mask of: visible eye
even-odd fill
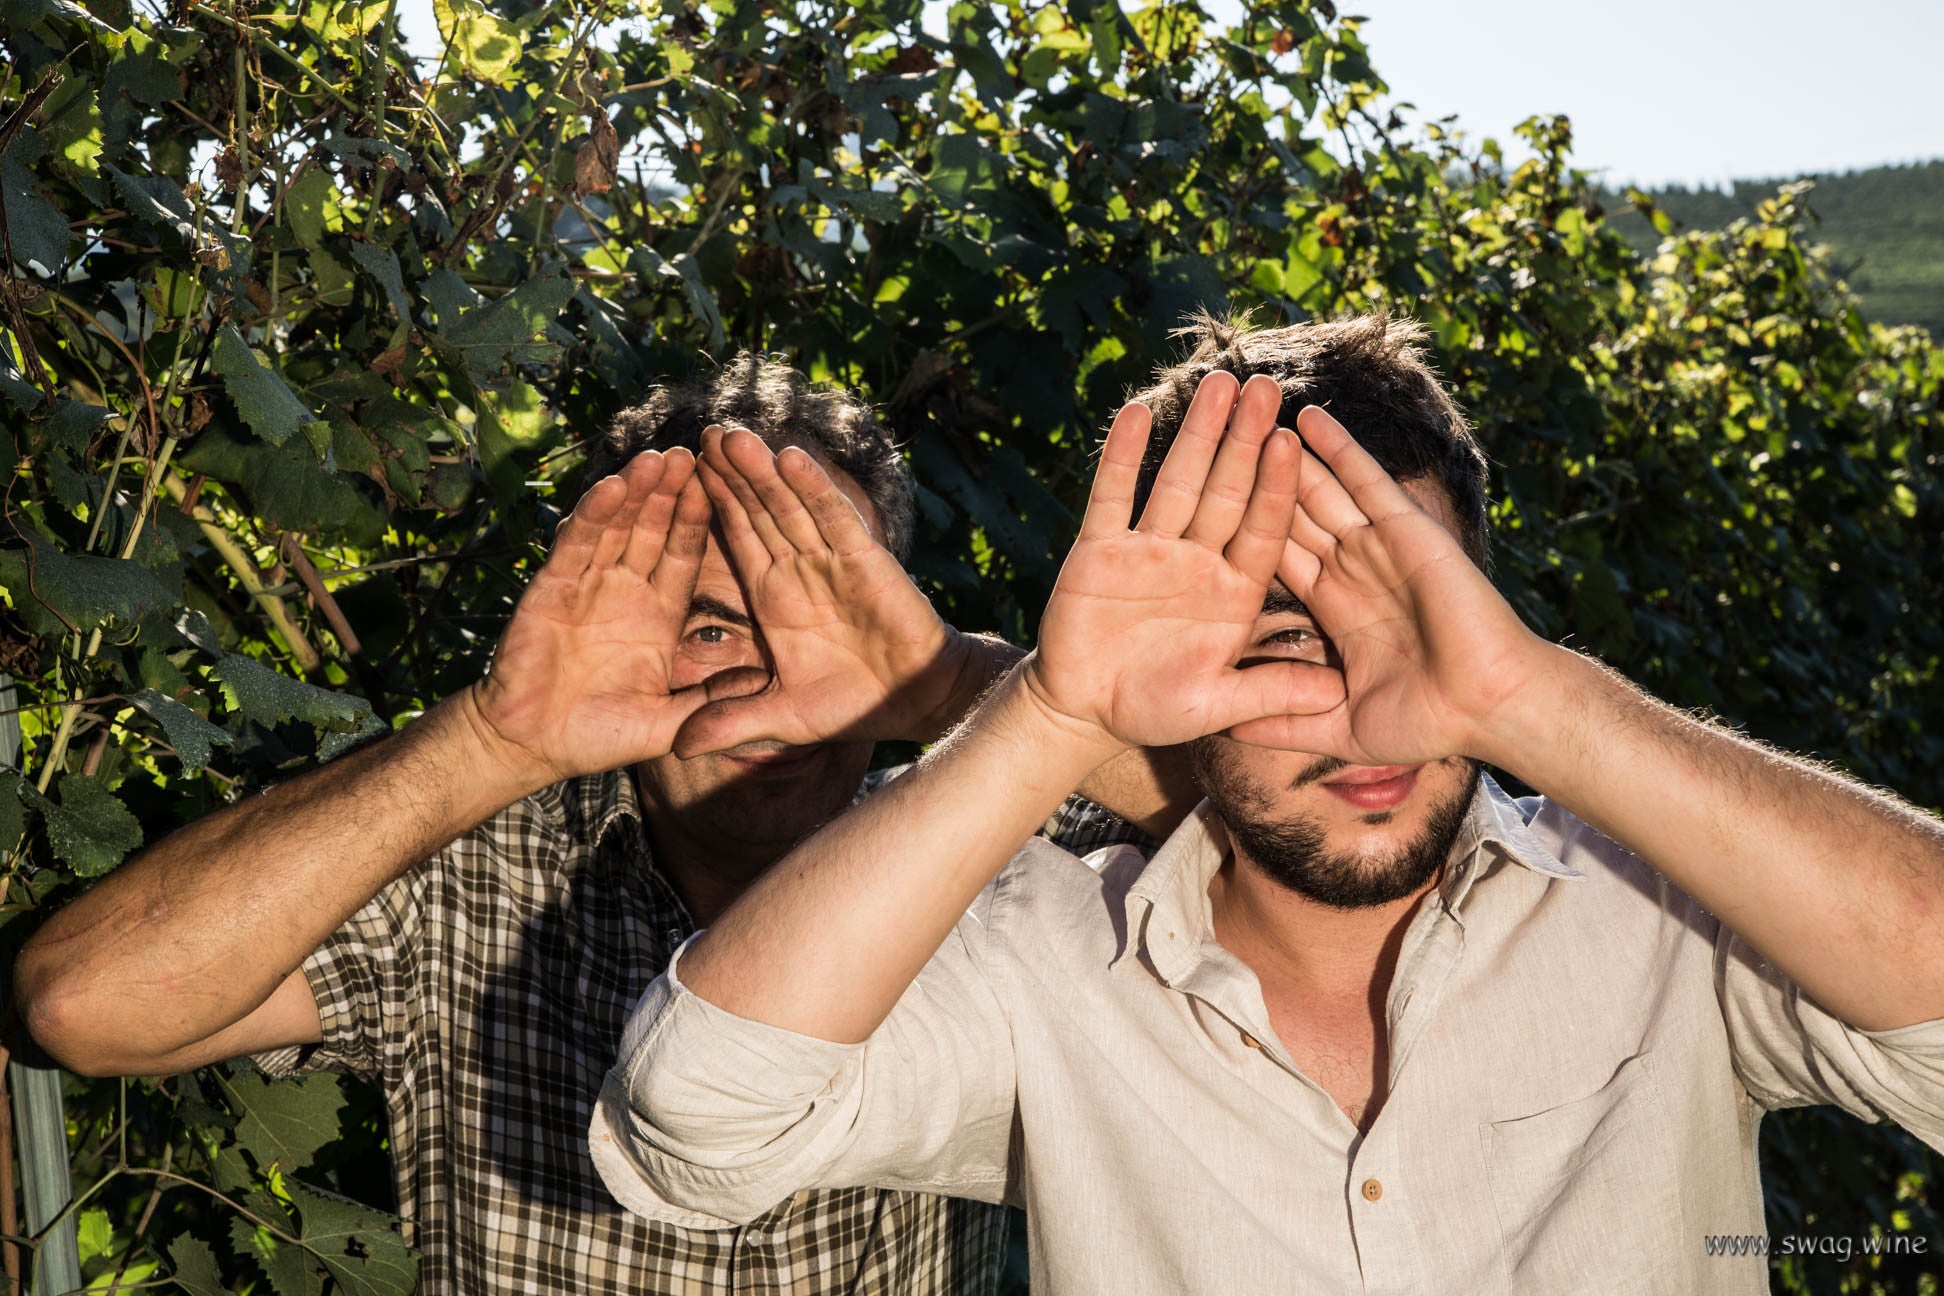
[[[1327,663],[1330,657],[1330,646],[1327,637],[1313,625],[1285,625],[1262,636],[1256,643],[1254,651],[1262,659],[1296,660]]]
[[[725,643],[730,635],[727,629],[719,625],[708,624],[702,626],[691,632],[691,638],[698,642],[711,645]]]

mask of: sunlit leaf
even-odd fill
[[[496,17],[476,0],[433,0],[433,9],[440,33],[462,65],[483,81],[502,83],[521,53],[522,35],[519,26]]]

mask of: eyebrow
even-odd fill
[[[1271,582],[1266,591],[1260,613],[1266,615],[1290,614],[1314,618],[1305,604],[1279,579]]]
[[[699,594],[692,598],[688,610],[688,619],[704,618],[723,621],[739,628],[749,628],[752,624],[751,618],[745,613],[712,596]]]

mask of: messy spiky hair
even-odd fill
[[[1444,490],[1458,521],[1462,546],[1482,569],[1488,561],[1486,509],[1487,460],[1467,421],[1424,355],[1425,330],[1419,323],[1378,313],[1254,330],[1246,316],[1219,318],[1203,312],[1175,334],[1190,340],[1190,353],[1176,364],[1158,370],[1153,385],[1129,398],[1148,405],[1154,419],[1134,504],[1137,518],[1200,381],[1215,370],[1226,370],[1243,382],[1260,373],[1275,379],[1283,391],[1279,423],[1293,428],[1303,406],[1315,404],[1331,412],[1392,477],[1401,482],[1430,478]]]
[[[775,450],[795,444],[855,480],[873,506],[889,551],[903,561],[912,543],[914,502],[912,482],[900,451],[869,405],[849,391],[811,384],[802,373],[782,361],[745,351],[710,373],[654,390],[644,402],[619,413],[604,436],[590,445],[579,485],[582,492],[645,450],[699,449],[702,430],[710,424],[746,426]]]

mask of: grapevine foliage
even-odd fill
[[[1098,431],[1194,308],[1251,308],[1267,322],[1386,307],[1418,317],[1493,456],[1497,580],[1534,626],[1598,653],[1650,688],[1937,806],[1944,803],[1939,390],[1944,361],[1926,334],[1868,324],[1813,242],[1805,191],[1789,188],[1728,230],[1679,235],[1636,194],[1664,241],[1643,261],[1610,228],[1559,118],[1522,125],[1528,161],[1387,111],[1358,29],[1326,0],[1246,0],[1233,23],[1191,3],[952,4],[928,31],[916,0],[853,4],[573,0],[436,0],[443,57],[415,66],[400,45],[392,0],[0,1],[0,481],[0,669],[12,678],[22,745],[0,770],[0,945],[8,956],[43,911],[173,827],[385,729],[477,676],[549,529],[578,444],[655,383],[752,346],[870,395],[907,445],[920,486],[916,572],[956,624],[1029,638],[1070,533]],[[184,1291],[403,1292],[415,1270],[389,1216],[381,1107],[334,1077],[274,1085],[239,1067],[165,1081],[68,1082],[82,1249],[90,1281],[173,1279]],[[1771,1119],[1763,1166],[1776,1230],[1918,1230],[1942,1250],[1931,1156],[1906,1136],[1821,1112]],[[1778,1269],[1784,1289],[1919,1291],[1922,1275],[1862,1257],[1842,1267]]]

